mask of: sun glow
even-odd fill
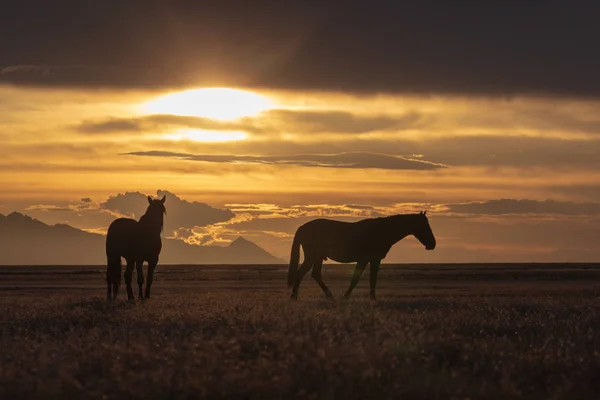
[[[219,120],[232,120],[255,115],[272,107],[272,103],[268,98],[253,92],[229,88],[200,88],[164,95],[149,101],[141,105],[141,109],[144,113],[159,114],[168,114],[209,118]]]
[[[191,140],[201,142],[225,142],[243,140],[247,138],[247,134],[243,132],[230,131],[232,132],[224,131],[213,131],[189,129],[181,129],[169,134],[163,135],[163,139],[174,140]]]

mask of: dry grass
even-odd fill
[[[253,288],[251,281],[261,281],[260,273],[245,273],[238,288],[211,288],[210,280],[198,290],[186,286],[168,285],[166,276],[156,281],[155,296],[150,302],[128,305],[123,298],[115,305],[105,304],[100,286],[78,291],[26,288],[2,291],[0,299],[0,399],[37,398],[134,399],[243,398],[247,399],[296,398],[382,399],[386,398],[555,399],[595,398],[600,386],[600,303],[594,286],[582,281],[556,287],[544,282],[515,283],[471,282],[462,286],[442,286],[428,282],[395,284],[389,280],[382,284],[379,303],[371,304],[366,297],[367,278],[361,282],[353,300],[335,305],[325,301],[309,279],[302,285],[299,302],[289,302],[278,279],[271,289]],[[333,285],[336,291],[347,283],[344,279]]]

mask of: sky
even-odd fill
[[[8,2],[0,19],[0,213],[21,212],[49,223],[63,223],[101,234],[117,216],[139,217],[145,208],[145,195],[168,196],[165,234],[198,245],[226,245],[241,234],[279,257],[288,258],[292,235],[302,223],[321,216],[348,221],[426,210],[439,245],[429,253],[413,237],[396,244],[386,262],[598,261],[600,255],[600,57],[598,48],[600,6],[591,1],[476,2],[472,0],[401,2],[383,0],[368,2],[317,1],[283,2],[257,0],[244,6],[233,1],[19,1]]]

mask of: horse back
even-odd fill
[[[351,262],[385,257],[391,246],[387,241],[382,241],[379,232],[380,224],[374,219],[370,219],[353,222],[348,222],[319,218],[306,223],[298,229],[297,235],[301,236],[301,242],[305,247],[305,252],[307,246],[325,258],[340,262]]]
[[[162,241],[159,235],[150,234],[142,229],[139,225],[138,221],[128,218],[119,218],[111,223],[108,230],[106,240],[106,253],[108,257],[114,256],[118,256],[126,258],[131,258],[148,260],[157,258],[162,249]]]

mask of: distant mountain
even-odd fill
[[[240,236],[228,246],[229,253],[230,252],[233,254],[248,254],[261,259],[265,259],[273,256],[265,250],[256,244]],[[280,263],[288,263],[283,260],[279,260]]]
[[[63,224],[49,225],[17,212],[6,215],[0,214],[0,265],[102,265],[106,263],[105,248],[105,236],[88,232]],[[275,257],[257,245],[241,237],[239,237],[227,247],[190,245],[180,240],[163,238],[163,248],[160,258],[160,264],[278,264],[286,262]]]

